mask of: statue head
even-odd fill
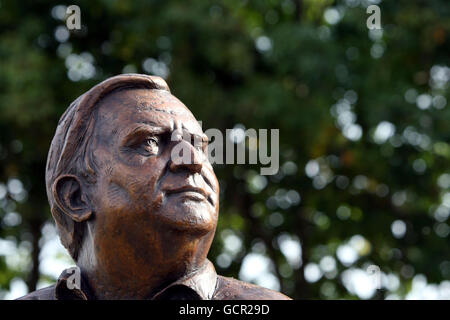
[[[172,94],[164,80],[158,77],[133,74],[112,77],[95,86],[72,103],[60,119],[48,155],[46,171],[46,187],[52,214],[55,220],[61,241],[81,269],[89,273],[101,272],[120,281],[134,277],[158,277],[175,278],[181,274],[202,264],[206,258],[216,229],[219,207],[219,189],[217,180],[207,156],[208,140],[195,118],[185,105]]]

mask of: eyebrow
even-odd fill
[[[136,136],[146,134],[155,135],[159,135],[172,132],[174,127],[172,125],[168,126],[162,126],[151,121],[147,121],[143,122],[139,122],[138,125],[133,128],[126,133],[121,141],[127,141],[131,140]],[[203,142],[209,142],[209,139],[207,135],[203,133],[202,134],[190,133],[187,128],[183,128],[183,131],[187,131],[189,135],[195,139],[198,139]]]
[[[149,134],[150,135],[159,135],[170,132],[172,127],[168,126],[163,126],[155,124],[157,123],[147,122],[139,122],[138,125],[132,128],[126,132],[123,136],[122,141],[127,141],[131,140],[135,137],[141,135]]]
[[[131,131],[131,132],[143,130],[147,131],[154,134],[160,134],[172,131],[173,130],[173,126],[172,124],[168,125],[164,125],[158,124],[152,121],[141,121],[143,122],[138,122],[138,126],[136,126],[134,130]]]

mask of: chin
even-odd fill
[[[183,200],[168,204],[162,206],[159,211],[158,217],[163,224],[175,230],[198,235],[204,235],[214,230],[217,223],[217,216],[212,207],[206,202],[193,201],[184,199]]]

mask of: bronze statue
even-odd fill
[[[74,101],[60,119],[48,156],[46,171],[47,195],[62,244],[66,247],[81,271],[81,284],[71,288],[67,280],[71,273],[64,271],[56,285],[30,293],[20,299],[154,299],[179,300],[290,299],[283,294],[231,278],[218,276],[207,255],[215,233],[219,209],[219,188],[217,179],[205,153],[208,141],[196,119],[184,104],[171,94],[166,82],[158,77],[136,74],[127,74],[110,78],[97,85]],[[173,159],[172,148],[180,144],[184,147],[179,155],[188,150],[191,161]]]

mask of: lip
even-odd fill
[[[184,193],[185,194],[190,198],[194,200],[203,200],[207,199],[210,204],[214,206],[211,196],[211,195],[204,190],[200,188],[188,185],[178,188],[165,190],[166,194],[168,195]]]

